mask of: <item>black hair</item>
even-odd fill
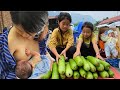
[[[60,14],[58,16],[58,21],[60,22],[65,19],[67,19],[71,22],[70,23],[72,22],[71,15],[69,13],[65,12],[60,12]]]
[[[48,12],[46,11],[10,11],[12,22],[17,25],[21,25],[25,32],[30,33],[36,33],[40,31],[44,25],[48,20]]]
[[[92,32],[94,29],[94,27],[92,23],[90,22],[84,22],[82,26],[82,30],[84,27],[90,28]]]
[[[27,61],[25,61],[21,60],[23,61],[18,61],[15,68],[15,73],[18,78],[23,79],[28,79],[32,74],[32,65]]]
[[[109,27],[106,26],[104,27],[99,28],[98,35],[98,39],[101,40],[101,38],[100,38],[102,33],[103,33],[107,30],[109,30]]]

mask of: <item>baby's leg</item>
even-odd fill
[[[107,59],[110,59],[111,54],[110,56],[110,50],[109,46],[106,45],[105,48],[105,52]]]
[[[117,58],[118,54],[118,52],[115,47],[113,50],[112,48],[112,55],[115,57],[113,58]]]

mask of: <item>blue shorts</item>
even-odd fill
[[[46,55],[41,55],[41,60],[35,67],[32,74],[29,78],[30,79],[39,79],[40,75],[47,73],[50,69],[50,61]]]

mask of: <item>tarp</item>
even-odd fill
[[[76,44],[76,40],[82,31],[82,28],[81,30],[83,23],[84,22],[79,22],[79,24],[78,25],[74,27],[73,31],[74,37],[74,41]]]
[[[74,33],[79,33],[80,34],[82,30],[81,27],[82,29],[83,22],[79,22],[79,24],[78,25],[74,27]]]

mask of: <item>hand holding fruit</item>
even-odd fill
[[[100,54],[96,54],[96,58],[103,60],[104,60],[101,56]]]
[[[66,52],[67,51],[63,50],[60,55],[63,55],[65,58],[66,60]]]
[[[58,53],[56,56],[56,60],[57,64],[60,57],[60,55]]]
[[[74,58],[79,55],[81,55],[80,51],[76,51],[73,56],[73,58]]]

